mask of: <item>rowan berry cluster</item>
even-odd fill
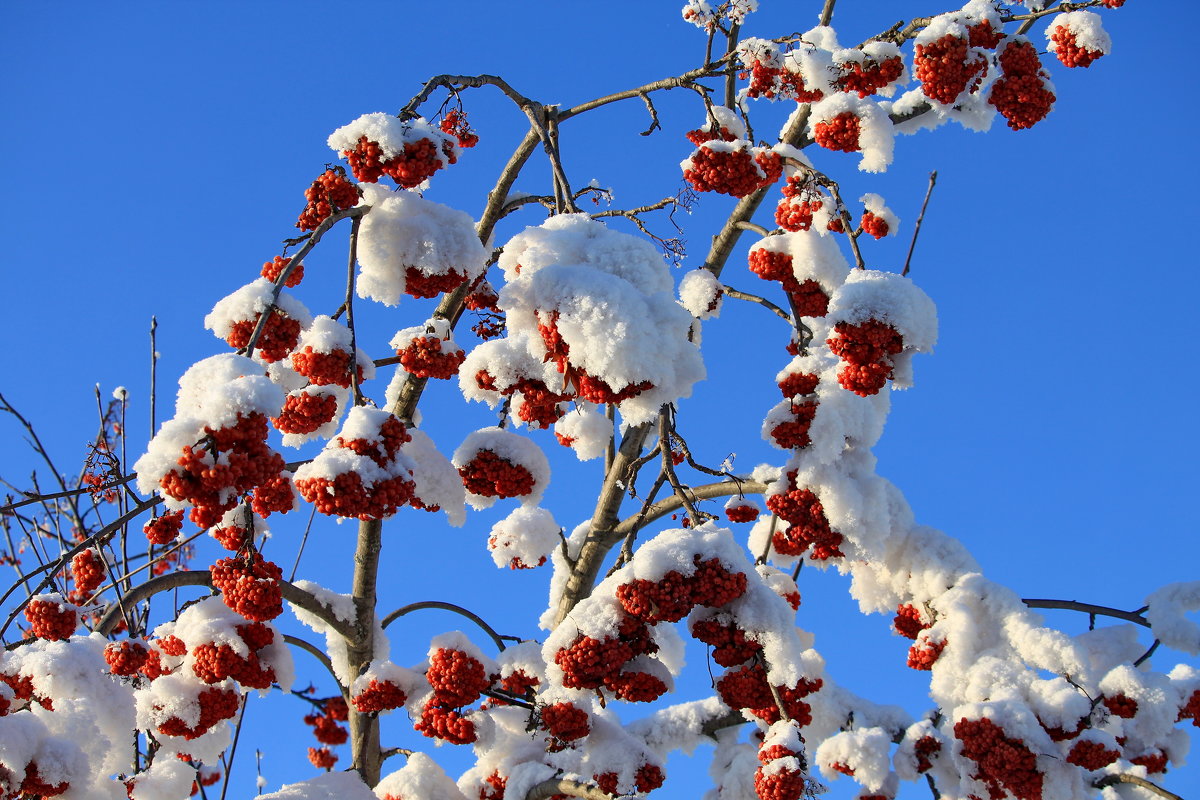
[[[916,642],[910,647],[907,658],[907,666],[917,671],[930,671],[933,665],[939,658],[947,643],[945,639],[939,640],[931,639],[926,636],[920,636]]]
[[[924,773],[930,770],[933,765],[932,760],[941,750],[941,742],[932,736],[926,735],[917,740],[914,744],[914,751],[917,761],[917,773]]]
[[[947,105],[953,104],[964,91],[977,91],[987,67],[986,56],[971,53],[969,39],[951,32],[931,42],[915,44],[914,73],[926,97]]]
[[[583,709],[570,702],[558,702],[541,707],[539,716],[541,727],[550,734],[549,749],[553,752],[560,751],[571,745],[569,744],[590,734],[589,714]]]
[[[559,312],[555,310],[548,312],[537,312],[538,330],[546,349],[545,361],[554,361],[558,371],[564,375],[564,389],[570,387],[574,391],[557,395],[560,402],[576,397],[599,405],[620,403],[655,387],[648,381],[626,384],[617,391],[603,378],[590,375],[587,371],[569,362],[570,346],[562,337],[557,326]],[[535,415],[534,411],[528,412],[534,420],[548,419],[549,395],[534,394],[533,401],[541,404],[542,412]],[[531,379],[524,386],[537,388],[538,393],[545,384]],[[494,384],[486,385],[477,373],[476,379],[481,388],[496,390]],[[510,394],[523,384],[517,383],[506,389],[502,394]],[[553,420],[561,418],[559,413]]]
[[[292,259],[281,256],[275,256],[272,262],[264,262],[261,271],[262,276],[273,283],[277,282],[285,269],[290,263]],[[303,264],[296,264],[288,276],[283,285],[290,288],[299,285],[303,278],[304,274]]]
[[[1083,47],[1077,42],[1076,33],[1065,26],[1060,25],[1051,30],[1049,35],[1053,51],[1060,62],[1069,68],[1087,68],[1096,60],[1105,55],[1104,51]]]
[[[790,525],[782,530],[776,530],[772,537],[772,548],[781,555],[797,556],[812,548],[809,558],[818,561],[836,557],[845,557],[840,548],[843,538],[842,534],[832,529],[825,514],[821,500],[809,489],[792,488],[785,492],[767,497],[767,507]],[[789,480],[794,484],[794,473],[788,473]]]
[[[88,548],[78,552],[71,560],[71,573],[75,588],[68,598],[72,603],[80,605],[85,604],[102,584],[107,572],[106,565],[97,548]]]
[[[811,400],[796,403],[792,403],[789,411],[791,418],[776,425],[770,430],[770,436],[781,449],[798,449],[808,446],[812,442],[809,432],[817,411],[818,403]]]
[[[333,214],[357,205],[359,201],[359,193],[357,187],[347,179],[344,168],[337,166],[326,169],[304,193],[307,203],[295,226],[302,231],[315,230],[322,222]]]
[[[310,383],[317,386],[332,385],[349,388],[351,382],[352,366],[355,360],[351,353],[339,347],[332,348],[329,352],[316,352],[310,344],[302,350],[291,353],[291,362],[294,370],[308,379]],[[363,379],[363,370],[360,364],[357,368],[357,379],[360,384]]]
[[[736,140],[731,143],[707,142],[699,146],[683,164],[683,176],[697,192],[712,191],[740,198],[748,195],[775,182],[782,173],[782,160],[779,155],[767,149],[754,147],[744,140]]]
[[[768,99],[783,98],[793,99],[800,103],[810,103],[818,101],[824,97],[824,93],[820,88],[807,88],[802,74],[797,70],[790,69],[780,61],[781,66],[773,66],[760,58],[747,62],[743,62],[746,68],[740,74],[741,79],[750,79],[746,92],[747,96],[753,98],[763,97]]]
[[[460,148],[470,148],[479,143],[479,137],[469,126],[466,113],[455,108],[446,113],[440,124],[440,128],[444,133],[454,136]]]
[[[338,399],[334,393],[301,389],[287,395],[279,416],[272,419],[272,424],[282,433],[288,434],[305,435],[312,433],[331,421],[337,415]]]
[[[444,740],[454,744],[467,744],[476,740],[475,724],[462,713],[462,708],[473,703],[490,687],[492,680],[483,664],[468,652],[448,647],[440,647],[431,652],[426,678],[433,690],[432,696],[428,699],[414,728],[425,736]]]
[[[779,281],[787,295],[796,315],[810,317],[824,317],[828,311],[829,297],[818,282],[810,278],[800,282],[793,273],[793,258],[788,252],[771,250],[765,247],[755,247],[750,250],[748,257],[749,268],[765,280]]]
[[[1009,40],[999,53],[999,59],[1002,75],[992,86],[989,101],[1006,120],[1009,127],[1015,130],[1029,128],[1047,116],[1056,98],[1048,86],[1037,52],[1028,41],[1021,39]]]
[[[723,702],[732,708],[745,710],[769,724],[774,724],[781,719],[780,710],[767,678],[766,670],[759,662],[728,670],[717,682],[716,688]],[[775,690],[781,699],[788,718],[801,727],[811,724],[811,706],[802,699],[820,689],[823,683],[820,679],[810,680],[802,678],[793,686],[775,686]]]
[[[836,82],[839,89],[844,92],[856,92],[861,99],[875,94],[880,90],[900,79],[904,71],[904,61],[899,55],[881,60],[867,59],[861,62],[853,61],[840,64],[841,74]]]
[[[991,795],[998,797],[1008,794],[1019,800],[1042,800],[1043,776],[1037,769],[1036,756],[1023,741],[1007,736],[1002,728],[987,718],[971,720],[964,717],[954,724],[954,736],[962,742],[962,756],[975,762],[978,771],[972,776],[986,784]]]
[[[410,265],[405,271],[405,293],[416,298],[432,298],[444,293],[448,293],[453,291],[466,281],[467,274],[451,269],[443,273],[429,273]]]
[[[921,611],[911,604],[902,604],[897,607],[897,613],[893,620],[893,629],[900,635],[909,639],[916,640],[921,631],[929,628],[930,624],[924,621]]]
[[[449,136],[429,128],[426,135],[406,140],[401,151],[386,160],[380,144],[362,136],[354,149],[343,151],[343,156],[347,159],[356,180],[375,184],[383,174],[388,176],[400,187],[410,189],[418,187],[444,166],[456,162],[455,141]],[[435,142],[431,135],[436,133],[440,141]]]
[[[1099,770],[1115,761],[1120,755],[1119,751],[1106,748],[1101,742],[1081,739],[1072,746],[1067,756],[1066,761],[1089,771]]]
[[[839,383],[846,389],[862,396],[876,395],[893,375],[892,357],[903,350],[903,339],[893,326],[873,318],[859,324],[840,322],[835,325],[834,334],[826,343],[843,362],[837,374]]]
[[[307,751],[308,759],[313,766],[319,769],[331,770],[336,764],[338,760],[338,756],[327,747],[315,748],[309,747]]]
[[[313,735],[323,747],[319,749],[326,754],[322,758],[328,758],[330,766],[338,759],[327,747],[344,744],[348,739],[348,729],[339,723],[348,721],[348,706],[340,695],[316,702],[320,705],[320,713],[312,713],[304,716],[303,722],[313,728]],[[310,748],[310,759],[315,748]],[[323,766],[314,762],[316,766]]]
[[[1138,711],[1138,702],[1134,699],[1122,693],[1111,696],[1105,696],[1102,701],[1104,705],[1113,716],[1129,719],[1135,718]]]
[[[864,232],[870,235],[877,240],[887,236],[890,231],[888,223],[884,218],[877,216],[868,210],[864,212],[860,221],[860,226]]]
[[[79,622],[78,607],[65,601],[60,594],[44,594],[35,596],[29,600],[24,609],[24,615],[30,626],[30,632],[34,637],[51,641],[60,641],[68,639],[74,634]]]
[[[479,451],[458,470],[468,492],[479,496],[505,498],[529,495],[533,491],[535,483],[534,475],[523,465],[513,463],[490,450],[485,449]]]
[[[447,380],[456,376],[459,368],[466,356],[462,349],[448,340],[433,335],[415,337],[404,347],[396,351],[402,366],[410,373],[419,378],[431,378]]]
[[[640,766],[635,772],[633,789],[638,793],[647,793],[662,786],[665,778],[660,766],[647,763]],[[612,796],[617,796],[634,793],[634,791],[622,791],[619,773],[611,772],[594,774],[593,778],[598,788]]]
[[[861,150],[860,142],[861,124],[858,116],[851,111],[844,111],[827,120],[817,122],[813,127],[813,137],[815,142],[826,149],[843,152],[856,152]]]
[[[760,515],[760,508],[755,504],[741,498],[732,501],[725,506],[725,514],[727,519],[731,522],[739,523],[752,522]]]
[[[189,725],[179,717],[172,716],[158,725],[157,732],[167,735],[181,737],[188,740],[196,739],[205,734],[221,721],[233,718],[237,713],[240,706],[239,694],[231,689],[216,687],[209,687],[198,692],[199,717],[195,725]]]
[[[269,316],[256,343],[255,352],[259,354],[265,362],[272,363],[281,360],[294,350],[299,339],[301,328],[300,322],[288,316],[277,307]],[[230,346],[239,349],[246,348],[261,315],[256,315],[251,319],[239,320],[233,323],[225,339]]]
[[[825,199],[819,191],[815,183],[806,175],[790,175],[785,181],[781,189],[783,197],[778,203],[775,214],[776,223],[784,229],[791,232],[806,231],[811,229],[814,219],[814,215],[824,207]]]
[[[210,573],[213,586],[221,592],[225,604],[232,610],[249,620],[260,622],[273,619],[282,613],[282,598],[279,582],[282,577],[282,571],[275,563],[266,560],[257,552],[247,552],[236,557],[219,559],[211,566]]]
[[[351,701],[360,713],[377,713],[398,708],[404,705],[408,699],[405,691],[391,681],[382,681],[372,678],[366,688],[354,696]]]
[[[760,644],[752,639],[747,638],[745,631],[731,618],[719,615],[711,617],[698,619],[691,623],[691,632],[693,637],[713,648],[711,653],[714,661],[722,667],[731,667],[743,664],[761,652],[762,648]]]
[[[236,506],[241,496],[258,486],[278,478],[285,466],[283,458],[266,443],[268,425],[266,416],[256,412],[248,415],[238,415],[236,423],[230,426],[214,429],[208,426],[204,427],[204,440],[198,445],[185,447],[176,467],[165,474],[160,481],[162,492],[171,498],[192,504],[189,516],[202,529],[216,524],[224,513]],[[154,536],[165,535],[166,531],[156,530]]]
[[[38,765],[35,760],[31,760],[25,765],[24,776],[13,794],[5,795],[6,799],[28,798],[30,800],[39,800],[43,798],[51,798],[64,794],[70,787],[70,781],[65,781],[55,784],[48,783],[40,774]],[[5,783],[10,786],[15,782],[10,780]],[[5,770],[4,774],[12,774]]]
[[[258,621],[244,625],[237,625],[235,631],[245,644],[246,654],[241,656],[230,644],[203,643],[196,646],[191,651],[193,673],[202,681],[209,684],[219,683],[231,678],[243,687],[262,690],[270,688],[276,680],[275,668],[263,664],[259,652],[274,642],[275,634],[271,628]]]

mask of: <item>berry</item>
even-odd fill
[[[760,800],[798,800],[805,796],[805,786],[804,773],[798,770],[784,769],[777,769],[769,774],[760,766],[756,771],[754,779],[755,793]]]
[[[1168,760],[1167,755],[1163,752],[1152,752],[1130,759],[1131,763],[1144,767],[1148,774],[1152,774],[1165,773]]]
[[[89,548],[79,552],[72,558],[71,567],[71,572],[77,591],[84,597],[90,596],[101,584],[106,574],[106,566],[98,551],[94,548]]]
[[[972,93],[978,87],[987,65],[986,59],[979,57],[969,61],[969,41],[951,32],[934,41],[915,45],[914,75],[922,85],[922,90],[926,97],[947,105],[952,104],[969,86]]]
[[[165,545],[175,540],[181,531],[182,526],[183,510],[166,513],[152,519],[145,524],[143,530],[149,542],[155,545]]]
[[[531,472],[522,465],[514,464],[490,450],[485,449],[480,451],[458,470],[467,491],[475,495],[504,498],[528,495],[533,491],[535,480]]]
[[[255,621],[264,621],[272,619],[282,614],[282,597],[278,582],[282,575],[281,569],[272,562],[264,560],[260,554],[255,553],[251,556],[219,559],[210,569],[213,587],[221,591],[223,600],[230,609],[248,619]]]
[[[451,343],[443,353],[443,345],[447,341],[435,336],[421,336],[413,338],[407,346],[397,352],[402,366],[410,373],[420,378],[433,378],[447,380],[457,376],[458,369],[467,356],[462,350]]]
[[[739,505],[726,506],[725,513],[728,520],[732,522],[738,523],[753,522],[759,515],[760,511],[758,507],[752,504],[743,504]]]
[[[865,211],[860,221],[860,226],[864,232],[870,235],[877,240],[887,236],[889,232],[889,226],[886,220],[874,214],[870,211]]]
[[[586,711],[568,702],[560,702],[545,706],[541,710],[541,719],[542,727],[550,733],[554,739],[558,740],[552,749],[560,750],[565,747],[566,743],[582,738],[590,733],[589,715]]]
[[[145,645],[135,641],[126,640],[119,642],[110,642],[105,646],[104,657],[113,675],[128,677],[138,673],[146,663],[150,656],[150,652]]]
[[[360,713],[376,713],[401,707],[407,702],[406,693],[392,682],[388,681],[380,682],[372,677],[367,688],[353,697],[351,702]]]
[[[853,112],[847,111],[839,114],[828,120],[817,122],[813,129],[813,137],[817,144],[827,149],[844,152],[856,152],[860,150],[860,140],[861,124],[859,118]]]
[[[30,624],[30,631],[34,637],[51,641],[59,641],[68,639],[74,634],[79,622],[78,607],[66,602],[58,595],[38,595],[29,601],[24,610],[24,616]]]
[[[1086,740],[1078,740],[1072,747],[1066,758],[1067,762],[1079,766],[1085,770],[1092,771],[1101,769],[1116,760],[1120,755],[1119,751],[1107,749],[1101,742]]]
[[[307,203],[295,226],[302,231],[313,230],[332,214],[357,205],[359,201],[358,188],[347,180],[344,169],[339,166],[326,169],[311,185],[304,193]]]
[[[933,765],[931,759],[941,751],[941,742],[931,736],[926,735],[919,739],[914,744],[914,753],[917,759],[917,773],[924,773],[931,769]]]
[[[999,54],[1002,75],[992,86],[989,101],[1006,120],[1009,127],[1016,130],[1032,127],[1049,113],[1056,97],[1046,86],[1037,52],[1028,41],[1010,41]]]
[[[921,631],[930,628],[929,624],[923,621],[920,611],[910,604],[902,604],[897,607],[897,613],[893,621],[893,629],[900,635],[909,639],[915,640]]]
[[[30,761],[25,768],[24,778],[17,793],[9,796],[28,798],[36,800],[58,796],[66,792],[71,787],[68,781],[56,784],[47,783],[40,775],[38,766],[35,761]]]
[[[677,571],[673,570],[668,572],[658,581],[635,579],[630,582],[617,587],[615,595],[627,613],[638,619],[652,624],[660,622],[676,622],[687,616],[694,604],[688,584],[688,579]]]
[[[696,568],[691,585],[691,598],[695,604],[713,608],[722,607],[744,595],[747,585],[747,578],[744,573],[730,571],[715,557],[702,562],[699,554],[692,557]]]
[[[716,618],[697,620],[691,626],[692,635],[698,640],[713,647],[712,656],[716,663],[725,667],[731,667],[743,664],[762,650],[761,645],[745,636],[745,632],[733,622],[722,623]]]
[[[292,259],[281,256],[277,256],[270,262],[264,262],[260,275],[273,283],[277,281]],[[302,281],[304,273],[303,264],[296,264],[284,283],[286,287],[295,287]]]
[[[205,683],[214,684],[232,678],[244,687],[263,690],[269,689],[276,679],[275,671],[271,668],[262,666],[254,649],[245,657],[238,655],[230,645],[206,643],[195,647],[192,652],[194,674]]]
[[[929,671],[940,656],[946,645],[946,640],[934,641],[925,638],[919,640],[909,648],[907,660],[907,666],[917,671]]]
[[[819,382],[818,374],[808,373],[789,373],[778,385],[784,399],[790,399],[800,396],[814,394]]]
[[[446,648],[438,648],[431,656],[426,678],[434,691],[434,699],[438,704],[448,707],[460,707],[473,703],[490,684],[482,663],[468,653],[458,650]]]
[[[807,401],[797,404],[792,404],[791,411],[794,419],[777,424],[769,433],[779,447],[783,449],[797,449],[805,447],[811,443],[809,430],[814,419],[818,404],[813,401]]]
[[[1109,711],[1115,716],[1128,719],[1132,719],[1137,714],[1139,702],[1123,694],[1116,694],[1118,695],[1104,697],[1102,702]]]
[[[239,696],[234,690],[212,687],[200,691],[197,698],[200,709],[199,718],[195,726],[189,726],[178,717],[171,717],[158,726],[158,731],[164,735],[177,736],[190,740],[200,737],[221,721],[235,717],[239,708]]]
[[[685,163],[683,176],[697,192],[712,191],[741,198],[769,185],[779,178],[782,170],[782,161],[778,155],[770,151],[750,147],[748,143],[739,140],[739,144],[729,147],[715,148],[706,143],[697,148]]]
[[[266,322],[256,344],[256,351],[267,363],[273,363],[282,359],[294,350],[299,338],[301,327],[300,322],[289,317],[279,309],[275,309]],[[248,345],[251,336],[257,324],[260,315],[256,315],[252,320],[239,320],[232,325],[226,339],[229,345],[240,350]]]
[[[751,249],[748,258],[750,270],[765,280],[785,282],[790,279],[795,280],[792,267],[792,257],[789,253],[770,250],[762,247]]]
[[[307,751],[310,762],[316,767],[320,769],[330,770],[337,762],[338,756],[331,751],[328,747],[315,748],[309,747]]]
[[[294,352],[291,356],[292,367],[299,373],[309,379],[310,383],[317,386],[334,385],[349,388],[351,380],[351,365],[354,360],[350,353],[338,347],[327,353],[314,352],[312,346],[306,346],[302,352]],[[357,380],[361,384],[363,374],[362,367],[358,366]]]
[[[286,513],[294,507],[296,500],[296,495],[292,482],[288,476],[283,473],[255,487],[252,494],[251,506],[253,511],[261,517],[266,518],[273,512]]]
[[[349,735],[347,729],[339,724],[329,714],[313,714],[305,716],[304,721],[314,728],[313,733],[316,739],[322,744],[335,746],[343,744],[347,741]]]
[[[475,741],[477,737],[474,723],[453,709],[441,705],[431,699],[424,707],[421,715],[413,729],[430,738],[437,738],[455,744],[469,744]]]
[[[668,691],[668,686],[659,678],[651,673],[639,671],[623,671],[616,675],[607,676],[604,680],[604,686],[614,692],[616,698],[631,702],[652,702],[660,697]]]
[[[569,647],[559,650],[554,657],[554,661],[564,672],[563,685],[568,688],[595,689],[602,685],[606,677],[615,673],[635,655],[630,645],[617,638],[610,637],[600,640],[580,635]]]
[[[897,56],[880,61],[868,60],[864,62],[851,61],[840,65],[842,74],[836,81],[838,88],[844,92],[856,92],[861,99],[877,92],[900,78],[904,69],[903,60]]]
[[[808,489],[792,489],[787,492],[771,496],[767,500],[768,508],[792,525],[782,530],[777,530],[773,535],[772,546],[777,553],[789,556],[800,555],[812,545],[811,559],[816,560],[825,560],[832,557],[844,557],[839,547],[843,536],[831,528],[819,498]]]
[[[1000,42],[1005,38],[1005,34],[1000,30],[992,28],[991,23],[986,20],[982,20],[976,24],[968,27],[968,42],[971,47],[978,47],[986,49],[995,49]]]
[[[1096,60],[1105,55],[1104,51],[1087,49],[1077,44],[1075,32],[1063,26],[1057,26],[1050,32],[1050,39],[1053,45],[1052,49],[1059,61],[1067,67],[1072,68],[1080,67],[1087,68]]]
[[[452,269],[445,273],[426,273],[415,267],[406,267],[405,276],[405,293],[416,298],[431,298],[443,293],[452,292],[466,281],[466,275]]]
[[[465,148],[474,147],[479,141],[479,136],[471,130],[467,121],[466,113],[452,108],[443,118],[440,124],[441,131],[455,137],[460,147]]]
[[[1178,721],[1191,718],[1193,726],[1200,727],[1200,689],[1196,689],[1190,696],[1179,712]]]
[[[1006,793],[1020,800],[1042,800],[1043,776],[1036,768],[1036,756],[1023,741],[1006,736],[1003,730],[989,719],[968,720],[964,717],[954,724],[954,736],[962,742],[962,756],[975,762],[978,770],[972,777],[985,783],[992,797],[1003,797]]]

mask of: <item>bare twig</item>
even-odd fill
[[[1137,611],[1131,612],[1098,605],[1063,600],[1023,598],[1022,602],[1029,608],[1074,610],[1086,613],[1122,619],[1149,628],[1150,624],[1141,613]]]
[[[1119,784],[1127,784],[1136,786],[1170,800],[1184,800],[1181,796],[1167,790],[1143,778],[1130,774],[1109,774],[1097,780],[1092,784],[1096,788],[1101,789]]]
[[[915,224],[912,238],[901,275],[909,275],[911,261],[924,216],[937,178],[937,170],[930,172],[928,187],[920,212]]]
[[[497,632],[479,616],[460,606],[448,602],[438,601],[423,601],[404,606],[386,615],[381,622],[381,627],[386,628],[397,619],[415,611],[427,609],[438,609],[447,610],[469,619],[486,632],[496,645],[499,650],[503,651],[506,647],[504,640],[521,641],[519,637],[502,635]]]
[[[793,317],[788,313],[772,302],[762,297],[737,290],[727,285],[723,285],[724,294],[729,297],[758,304],[770,310],[790,324],[793,324]]]
[[[820,26],[827,26],[831,24],[833,14],[836,0],[826,0],[820,14],[819,23]]]

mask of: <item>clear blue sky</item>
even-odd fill
[[[869,190],[883,194],[904,223],[900,238],[865,245],[870,266],[895,269],[902,261],[930,170],[940,175],[917,249],[913,276],[938,304],[942,331],[936,354],[916,359],[916,389],[895,395],[877,471],[903,488],[920,521],[959,536],[993,577],[1023,595],[1075,599],[1133,609],[1161,583],[1198,579],[1196,366],[1194,222],[1197,218],[1194,105],[1181,96],[1193,66],[1185,49],[1163,38],[1200,25],[1200,11],[1188,1],[1136,2],[1105,16],[1115,52],[1086,71],[1050,66],[1060,99],[1054,114],[1031,131],[971,134],[954,127],[898,139],[894,168],[879,177],[855,172],[856,156],[809,153],[852,199]],[[95,426],[93,386],[131,390],[131,452],[147,437],[148,320],[159,316],[160,423],[185,366],[225,348],[200,325],[214,301],[253,278],[293,229],[308,184],[335,155],[324,144],[328,132],[365,112],[398,110],[430,74],[494,72],[539,101],[566,105],[692,68],[703,56],[703,35],[679,20],[679,2],[631,3],[530,2],[501,4],[464,1],[443,7],[358,2],[351,8],[316,2],[64,4],[7,3],[0,11],[6,186],[0,195],[1,269],[10,300],[0,322],[8,366],[0,390],[32,419],[60,461],[80,460]],[[498,574],[484,548],[488,528],[508,507],[470,517],[464,530],[445,529],[435,517],[405,512],[386,529],[387,603],[452,598],[479,609],[503,632],[534,637],[548,573]],[[782,458],[759,440],[760,417],[776,402],[771,377],[787,362],[783,324],[758,308],[731,308],[705,331],[710,378],[681,409],[681,430],[710,464],[736,451],[739,469]],[[704,119],[694,95],[674,91],[657,102],[664,130],[643,139],[646,115],[637,100],[563,125],[563,150],[574,180],[614,187],[617,206],[642,205],[677,191],[679,162],[691,149],[681,134]],[[839,576],[805,570],[800,625],[812,629],[835,677],[868,697],[922,711],[922,681],[902,666],[905,642],[887,633],[888,619],[857,617]],[[429,197],[477,215],[493,178],[523,130],[521,115],[487,88],[464,96],[482,143],[435,183]],[[296,743],[270,749],[262,764],[270,788],[314,773],[303,757],[310,740],[299,703],[272,699],[251,704],[245,741],[265,740],[271,715],[299,728]],[[353,528],[318,519],[300,574],[328,563],[327,585],[347,591]],[[430,431],[448,453],[466,431],[492,423],[492,414],[440,390],[424,405]],[[547,502],[564,526],[588,516],[598,466],[562,464]],[[312,257],[301,296],[316,314],[337,308],[345,256],[337,244]],[[835,22],[844,45],[885,29],[900,18],[896,2],[842,0]],[[745,32],[768,37],[811,27],[821,3],[765,0]],[[362,305],[368,352],[382,358],[391,332],[423,321],[432,306],[408,301],[398,311]],[[403,664],[421,661],[429,635],[458,622],[434,615],[393,632],[394,658]],[[684,223],[693,267],[730,199],[706,195]],[[4,477],[19,483],[32,467],[14,424],[0,420]],[[725,275],[731,285],[757,292],[763,286],[742,267],[745,241]],[[239,759],[229,797],[252,795],[253,758]],[[277,559],[290,565],[299,530],[277,524]],[[1200,789],[1194,767],[1165,782],[1184,796]],[[536,161],[518,188],[544,192],[548,173]],[[510,220],[501,238],[539,220],[533,212]],[[904,3],[912,15],[950,10],[937,3]],[[397,745],[427,745],[393,721]],[[1052,617],[1070,632],[1084,630],[1086,618]],[[299,654],[300,682],[323,679]],[[688,669],[704,677],[700,651]],[[895,665],[881,682],[876,663]]]

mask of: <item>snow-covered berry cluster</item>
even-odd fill
[[[842,360],[842,366],[837,373],[839,382],[846,389],[862,396],[877,394],[893,375],[892,357],[904,349],[903,337],[890,325],[872,319],[856,325],[843,322],[837,323],[834,328],[834,335],[826,341],[830,350]]]
[[[303,231],[314,230],[325,220],[333,214],[357,205],[359,201],[359,192],[357,187],[347,179],[344,168],[336,166],[327,169],[317,178],[305,192],[306,204],[297,221],[296,227]],[[268,274],[264,268],[264,278]]]
[[[425,325],[399,331],[390,342],[400,359],[401,366],[415,377],[448,380],[456,376],[459,368],[466,357],[464,352],[453,340],[449,325],[445,320],[433,319]]]
[[[1076,11],[1057,15],[1046,30],[1049,50],[1054,53],[1061,63],[1070,68],[1082,67],[1086,68],[1111,50],[1111,40],[1102,27],[1099,15],[1086,11]]]
[[[1001,75],[992,86],[988,100],[1006,120],[1009,127],[1015,130],[1029,128],[1047,116],[1056,98],[1047,75],[1043,70],[1036,50],[1030,42],[1022,37],[1015,37],[1006,41],[998,53]]]
[[[684,179],[698,192],[710,191],[742,198],[777,181],[782,173],[782,160],[778,154],[769,149],[756,147],[747,141],[738,139],[730,142],[711,140],[700,145],[681,165]]]
[[[970,719],[963,717],[954,724],[954,735],[961,743],[963,757],[975,762],[977,769],[974,777],[985,784],[994,796],[1011,796],[1020,800],[1042,800],[1043,774],[1037,769],[1037,756],[1024,741],[1008,736],[1002,727],[988,718]]]
[[[79,608],[66,600],[59,594],[42,594],[31,597],[25,606],[24,615],[30,626],[30,632],[34,637],[51,641],[59,641],[69,639],[74,633],[79,623]]]
[[[988,64],[986,55],[972,48],[968,32],[962,25],[948,21],[926,27],[915,43],[914,76],[921,84],[921,89],[926,97],[945,105],[952,105],[965,92],[974,92],[978,89],[987,70]]]
[[[436,637],[431,644],[426,679],[433,691],[424,704],[414,729],[426,736],[457,744],[469,744],[477,739],[476,725],[464,711],[464,707],[474,703],[491,686],[496,669],[495,664],[485,659],[481,652],[461,633],[455,632]]]
[[[407,189],[419,187],[441,168],[456,163],[460,148],[456,130],[447,134],[421,117],[405,120],[379,112],[362,116],[332,133],[328,141],[329,146],[346,158],[356,179],[366,183],[376,183],[384,174],[401,187]],[[452,128],[459,118],[455,117]]]

